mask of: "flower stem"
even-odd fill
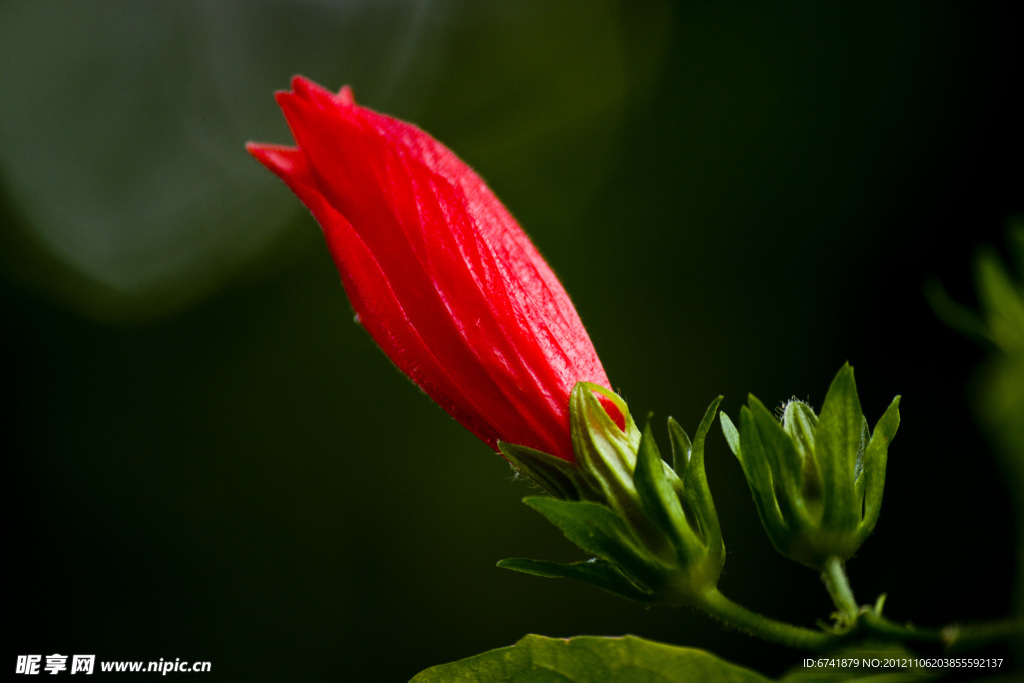
[[[1016,619],[960,625],[954,624],[941,628],[918,627],[910,624],[900,624],[870,611],[865,611],[860,617],[860,622],[866,631],[892,640],[906,642],[937,642],[948,648],[966,648],[1006,639],[1024,633],[1024,621]]]
[[[812,650],[822,648],[838,641],[838,637],[827,633],[774,620],[752,611],[728,599],[716,588],[702,594],[694,604],[715,618],[749,634],[769,641],[796,648]]]
[[[854,596],[842,561],[837,557],[831,557],[826,560],[822,571],[821,578],[835,606],[844,616],[851,620],[855,618],[859,610],[859,606]]]
[[[948,648],[971,647],[1024,634],[1024,620],[1019,619],[964,625],[952,625],[942,628],[925,628],[894,622],[869,609],[858,610],[841,563],[829,563],[831,571],[825,571],[822,576],[837,606],[845,615],[850,614],[858,627],[843,633],[831,633],[794,625],[764,616],[732,601],[715,588],[707,591],[689,603],[702,609],[711,616],[750,635],[793,648],[815,650],[837,645],[848,637],[866,633],[890,642],[928,642],[939,643]],[[853,606],[853,612],[848,612],[849,606]]]
[[[1024,620],[1017,618],[998,621],[971,624],[947,626],[941,630],[943,641],[948,648],[971,647],[995,641],[1005,640],[1024,634]]]
[[[888,619],[867,609],[860,617],[859,622],[865,630],[873,634],[890,640],[902,642],[942,642],[946,640],[943,634],[944,629],[930,628],[920,628],[910,625],[901,624]]]

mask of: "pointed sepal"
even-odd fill
[[[545,578],[565,578],[587,583],[613,594],[636,602],[647,603],[654,601],[654,596],[631,581],[614,565],[603,560],[596,558],[586,561],[565,564],[522,558],[510,558],[497,562],[498,567]]]
[[[718,413],[718,409],[723,397],[718,395],[709,405],[695,433],[685,470],[682,474],[684,493],[691,516],[696,520],[696,532],[701,538],[711,557],[711,561],[721,566],[724,562],[724,544],[718,517],[707,480],[704,463],[706,438]],[[669,418],[668,428],[674,451],[679,452],[689,440],[684,430],[674,419]]]
[[[642,507],[647,517],[654,521],[663,536],[669,539],[683,558],[696,556],[701,550],[703,546],[702,540],[693,533],[678,494],[682,487],[678,477],[663,461],[648,424],[644,429],[639,447],[635,475],[635,483]]]
[[[570,500],[579,500],[586,488],[586,482],[575,464],[547,453],[528,447],[498,441],[499,450],[515,470],[541,487],[556,498]]]
[[[855,469],[866,445],[863,413],[859,401],[852,367],[847,362],[838,373],[826,395],[817,425],[815,439],[818,464],[821,470],[824,507],[822,523],[845,531],[854,529],[860,521],[860,513],[855,496]]]
[[[886,474],[888,448],[898,429],[900,422],[899,404],[901,397],[896,396],[877,424],[866,448],[863,471],[860,479],[863,483],[863,516],[858,533],[861,542],[872,533],[880,513]]]

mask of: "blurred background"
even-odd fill
[[[1014,497],[1021,492],[977,418],[987,350],[938,321],[924,297],[925,283],[940,282],[954,299],[973,306],[972,253],[986,244],[1006,256],[1005,229],[1023,210],[1020,13],[1008,3],[822,4],[559,2],[35,2],[8,0],[0,6],[0,275],[9,560],[5,613],[15,632],[10,655],[94,652],[100,660],[207,659],[220,680],[405,680],[426,667],[513,643],[528,632],[553,636],[626,634],[703,648],[776,676],[804,655],[755,641],[688,610],[645,609],[588,587],[513,574],[493,566],[502,557],[582,559],[557,531],[518,501],[532,490],[397,372],[355,322],[316,223],[288,190],[243,151],[246,140],[288,143],[291,138],[271,95],[299,72],[333,89],[351,83],[359,103],[421,125],[478,170],[525,227],[571,293],[613,383],[637,415],[675,416],[691,433],[714,395],[733,416],[750,391],[770,405],[797,396],[817,405],[844,360],[854,364],[866,416],[874,422],[896,393],[904,395],[879,527],[847,569],[861,603],[888,593],[887,615],[928,624],[1009,614],[1016,576]],[[775,555],[760,527],[743,475],[716,427],[708,444],[708,472],[729,552],[720,588],[738,602],[807,626],[832,608],[814,574]]]

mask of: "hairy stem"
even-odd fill
[[[934,642],[943,644],[946,648],[968,648],[1006,639],[1024,633],[1024,621],[1016,619],[968,624],[953,624],[940,628],[917,627],[911,624],[900,624],[867,610],[860,617],[860,622],[865,630],[873,634],[893,640],[907,642]]]
[[[695,605],[717,619],[749,634],[769,641],[796,648],[811,650],[820,649],[838,641],[840,637],[816,630],[790,624],[772,619],[748,609],[730,600],[717,590],[713,589],[701,595]]]

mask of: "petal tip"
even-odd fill
[[[335,99],[335,95],[325,88],[314,81],[301,75],[295,75],[291,80],[292,93],[304,99],[315,100],[331,100]]]
[[[267,168],[279,175],[289,174],[295,171],[297,161],[296,156],[299,152],[298,148],[263,143],[247,142],[245,148],[248,153]]]
[[[350,106],[356,104],[353,91],[350,85],[345,85],[340,90],[335,98],[338,103],[344,106]]]
[[[298,94],[303,94],[315,89],[319,89],[319,86],[309,79],[301,75],[294,75],[291,80],[290,83],[292,91]]]
[[[247,153],[254,158],[262,162],[267,153],[268,145],[251,141],[245,143],[244,147]]]

